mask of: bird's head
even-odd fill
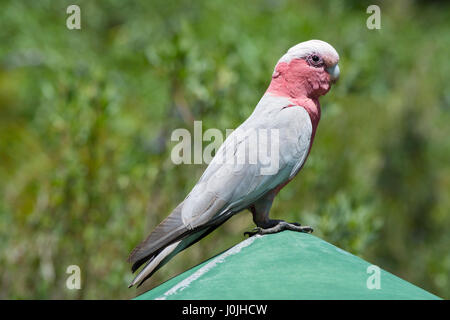
[[[338,67],[339,56],[336,50],[328,43],[320,40],[309,40],[298,44],[289,49],[286,54],[281,57],[276,66],[272,78],[273,78],[271,86],[279,93],[295,98],[303,96],[307,96],[311,98],[316,98],[327,93],[329,91],[331,84],[335,82],[339,77],[339,65]]]

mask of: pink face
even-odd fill
[[[331,84],[334,80],[327,69],[336,65],[337,61],[331,57],[323,57],[319,54],[314,53],[305,58],[301,58],[292,59],[289,63],[281,62],[277,65],[274,73],[272,77],[276,82],[282,81],[284,89],[288,91],[284,93],[292,97],[308,96],[312,98],[316,98],[327,93],[329,91]],[[282,78],[282,80],[277,78]]]

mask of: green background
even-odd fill
[[[0,1],[0,271],[0,298],[61,298],[106,299],[131,298],[241,241],[243,232],[254,227],[248,212],[235,216],[214,233],[176,257],[138,290],[126,288],[132,277],[126,259],[130,251],[188,194],[206,165],[174,165],[170,159],[172,131],[177,128],[193,129],[193,120],[203,120],[203,131],[210,128],[234,129],[248,117],[268,86],[275,63],[288,48],[307,39],[320,39],[331,43],[340,54],[341,80],[322,100],[322,117],[311,154],[301,173],[275,198],[272,217],[312,225],[317,236],[443,298],[450,298],[450,165],[450,63],[450,7],[446,1],[217,1],[58,1]],[[66,29],[66,7],[72,3],[81,6],[81,30]],[[368,4],[378,4],[381,9],[381,30],[369,30],[366,26]],[[81,267],[82,289],[70,291],[66,287],[68,265]]]

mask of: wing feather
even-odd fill
[[[187,199],[182,210],[182,219],[189,229],[195,228],[224,215],[233,214],[246,208],[266,193],[292,178],[299,170],[305,161],[309,150],[312,132],[312,126],[310,118],[306,110],[301,107],[294,107],[284,108],[291,102],[287,100],[271,104],[269,98],[252,116],[230,135],[219,149],[216,155]],[[254,144],[254,133],[262,129],[278,129],[278,166],[272,174],[263,174],[264,165],[259,157],[258,149]],[[272,142],[269,138],[267,143],[257,144],[264,152],[270,149]],[[257,161],[253,164],[249,159],[255,159],[255,152]]]

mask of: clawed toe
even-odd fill
[[[244,232],[244,236],[248,236],[251,237],[257,234],[259,234],[259,233],[261,229],[262,228],[256,227],[251,231]]]
[[[286,230],[297,231],[295,232],[312,233],[314,229],[309,226],[301,226],[301,224],[297,223],[288,223],[284,221],[280,221],[279,223],[274,226],[270,228],[262,229],[264,228],[257,227],[255,228],[251,231],[244,232],[244,236],[248,235],[249,237],[253,236],[257,234],[261,235],[277,233]]]

